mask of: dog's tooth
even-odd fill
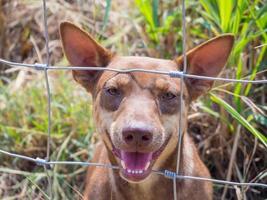
[[[129,173],[131,173],[133,172],[129,169],[127,169],[128,174]]]
[[[124,161],[122,160],[121,159],[121,164],[124,170],[125,168],[126,170],[126,166]]]
[[[147,163],[145,167],[145,170],[147,170],[150,165],[150,161],[148,162]]]
[[[143,173],[143,170],[139,170],[139,174]]]

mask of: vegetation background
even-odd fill
[[[216,82],[215,87],[208,94],[192,104],[189,119],[189,132],[197,145],[201,156],[211,172],[213,178],[243,182],[267,182],[267,85],[261,84],[256,85]],[[67,61],[63,56],[57,27],[61,21],[68,20],[81,26],[95,36],[104,46],[121,55],[142,55],[163,58],[173,58],[182,53],[181,5],[180,0],[138,0],[132,1],[112,0],[47,0],[48,29],[50,41],[51,65],[67,65]],[[236,38],[234,50],[222,76],[230,78],[245,79],[267,79],[267,0],[186,0],[187,12],[186,22],[187,30],[187,46],[191,48],[212,37],[225,33],[233,33]],[[33,157],[45,157],[47,136],[47,97],[43,73],[29,69],[13,68],[0,64],[0,148],[6,150]],[[97,138],[93,134],[94,128],[91,116],[90,96],[72,80],[70,72],[54,71],[49,73],[52,93],[52,149],[51,160],[89,161]],[[0,57],[8,60],[26,63],[44,63],[46,57],[41,0],[0,0]],[[0,154],[0,199],[46,199],[47,183],[43,168],[27,161],[11,158]],[[76,166],[54,166],[53,189],[54,199],[82,199],[86,167]],[[261,188],[233,188],[214,184],[214,199],[267,199],[267,191]]]

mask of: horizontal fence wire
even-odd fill
[[[14,153],[10,153],[10,152],[4,150],[0,150],[0,153],[4,154],[11,157],[22,159],[32,162],[36,163],[37,165],[44,166],[50,166],[47,168],[53,168],[53,165],[78,165],[82,166],[99,167],[109,168],[112,169],[117,170],[121,169],[119,166],[102,163],[83,162],[73,161],[47,161],[46,159],[38,158],[34,158]],[[228,181],[216,179],[202,177],[192,176],[180,175],[175,172],[174,172],[167,170],[159,171],[161,170],[152,170],[153,173],[164,176],[167,178],[174,179],[172,178],[179,179],[184,179],[202,181],[207,181],[212,182],[217,184],[230,185],[244,187],[258,187],[267,188],[267,184],[259,183],[241,182]]]
[[[198,76],[200,75],[188,74],[186,72],[186,67],[187,63],[186,58],[186,44],[185,13],[185,9],[184,0],[182,1],[183,23],[183,44],[184,66],[185,66],[183,71],[171,71],[157,70],[139,69],[141,68],[124,69],[120,67],[120,69],[104,67],[91,67],[71,66],[67,67],[63,66],[51,66],[50,64],[48,28],[47,23],[47,15],[46,0],[43,0],[43,11],[44,33],[46,48],[47,59],[46,60],[46,64],[34,63],[36,64],[29,64],[13,62],[6,60],[0,58],[0,63],[5,64],[11,67],[24,67],[29,68],[40,71],[44,71],[46,83],[46,88],[48,96],[47,101],[48,132],[47,151],[47,155],[45,159],[41,158],[34,158],[6,151],[0,149],[0,153],[8,156],[25,160],[36,163],[38,165],[43,166],[47,176],[48,180],[48,195],[51,200],[52,198],[52,181],[49,173],[49,169],[53,168],[54,165],[72,165],[89,166],[109,168],[115,170],[119,170],[121,167],[103,163],[82,162],[72,161],[50,161],[51,119],[51,94],[49,85],[48,72],[50,70],[79,70],[102,71],[110,71],[120,73],[126,73],[141,72],[145,73],[166,75],[172,78],[180,78],[182,82],[186,78],[190,78],[197,79],[218,81],[248,84],[267,84],[267,79],[261,80],[233,79],[218,77]],[[171,171],[167,170],[160,171],[152,170],[152,174],[153,173],[160,175],[173,180],[174,188],[174,200],[178,199],[177,198],[176,194],[176,180],[183,179],[198,181],[207,181],[219,184],[243,187],[258,187],[267,188],[267,184],[250,182],[247,183],[243,182],[235,182],[202,177],[188,176],[179,174],[178,167],[179,169],[179,153],[178,151],[177,166],[176,172]],[[178,135],[180,144],[182,134],[180,130]],[[178,147],[180,146],[178,143]]]
[[[29,68],[37,70],[69,70],[90,71],[108,71],[120,73],[127,73],[140,72],[154,74],[158,74],[165,75],[169,76],[173,78],[179,78],[183,77],[191,79],[199,79],[206,80],[221,81],[225,82],[242,83],[247,84],[245,83],[256,84],[267,84],[267,79],[259,80],[236,79],[217,77],[202,76],[191,74],[187,74],[182,71],[175,71],[157,70],[153,70],[137,68],[125,69],[120,69],[105,67],[94,67],[86,66],[88,67],[74,66],[47,66],[46,64],[42,64],[38,63],[32,64],[20,63],[8,61],[0,58],[0,63],[5,64],[11,67],[22,67]]]

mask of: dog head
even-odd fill
[[[86,90],[92,94],[93,100],[93,114],[97,130],[105,144],[112,157],[114,164],[121,166],[120,175],[125,179],[129,181],[136,182],[141,181],[148,177],[152,169],[160,168],[161,161],[173,152],[177,144],[177,133],[180,128],[178,124],[180,113],[179,105],[182,104],[183,110],[181,114],[184,122],[186,121],[188,106],[190,102],[211,88],[213,81],[208,80],[186,79],[183,85],[183,102],[180,101],[181,90],[181,83],[180,79],[170,77],[166,75],[136,72],[128,73],[119,73],[111,71],[97,71],[73,70],[72,72],[75,80],[83,86]],[[67,58],[72,65],[79,66],[102,67],[120,69],[127,69],[136,68],[154,70],[170,71],[181,70],[183,62],[183,57],[172,60],[165,60],[146,57],[122,56],[114,55],[97,43],[91,36],[72,24],[67,22],[63,22],[60,27],[61,38],[64,50]],[[223,35],[207,42],[190,51],[187,54],[188,66],[187,73],[205,76],[217,76],[225,65],[233,45],[233,35]],[[185,123],[182,132],[187,128]]]

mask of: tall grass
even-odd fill
[[[1,111],[0,120],[0,144],[1,148],[11,152],[17,152],[34,158],[46,156],[47,124],[47,101],[44,82],[43,84],[43,76],[39,74],[37,79],[29,82],[15,91],[11,92],[13,83],[8,87],[0,81],[0,107]],[[68,73],[57,72],[50,76],[50,83],[52,83],[52,127],[51,132],[52,136],[51,151],[51,160],[58,160],[87,161],[91,156],[91,149],[93,145],[92,134],[94,129],[91,114],[92,112],[89,95],[71,79]],[[25,161],[4,156],[1,153],[0,158],[1,165],[0,168],[0,174],[4,173],[17,175],[17,181],[22,180],[17,185],[18,188],[28,185],[28,188],[24,195],[31,199],[40,193],[45,197],[47,188],[46,177],[41,168],[31,163]],[[75,190],[71,185],[75,186],[76,182],[80,175],[84,176],[86,167],[74,166],[67,169],[63,166],[55,166],[53,169],[53,192],[55,199],[74,197],[78,199],[79,195],[76,191],[82,191],[83,184],[79,185]],[[4,167],[11,165],[8,163],[14,163],[10,169]],[[9,188],[11,197],[13,191],[17,191],[11,188]],[[0,181],[10,181],[9,179],[4,180],[0,175]],[[22,169],[34,171],[30,174]]]
[[[144,30],[147,34],[148,42],[148,48],[154,49],[155,54],[151,56],[166,57],[170,58],[178,49],[182,49],[180,45],[175,46],[176,42],[180,36],[181,30],[179,27],[181,23],[179,19],[181,14],[180,10],[176,9],[177,2],[173,1],[174,2],[163,3],[157,0],[149,1],[151,0],[135,0],[135,4],[144,18],[145,24]]]
[[[214,36],[224,33],[234,33],[236,40],[234,47],[228,66],[227,70],[235,79],[241,79],[245,77],[253,80],[260,71],[266,69],[266,60],[263,59],[267,54],[267,45],[259,49],[253,49],[257,45],[267,43],[267,5],[265,1],[259,0],[255,1],[241,0],[226,1],[220,0],[200,0],[198,5],[193,1],[187,1],[187,24],[193,23],[193,21],[199,21],[202,27],[207,29],[206,32]],[[136,0],[135,2],[146,23],[146,31],[148,36],[157,48],[161,43],[161,37],[172,35],[177,35],[181,34],[181,26],[176,28],[174,33],[171,27],[177,26],[176,20],[181,21],[181,7],[172,7],[166,10],[160,10],[160,8],[166,8],[170,4],[174,5],[176,3],[167,3],[156,1],[142,0]],[[255,112],[251,115],[244,111],[249,108],[242,101],[243,97],[251,94],[251,84],[246,85],[238,83],[227,89],[233,90],[233,93],[226,93],[234,98],[234,102],[227,103],[217,94],[211,94],[210,101],[217,103],[221,106],[232,116],[237,120],[237,122],[246,128],[267,147],[267,136],[254,128],[255,116],[267,117],[262,115],[264,112],[259,113]],[[193,40],[191,35],[195,35],[195,29],[188,29],[188,40]],[[175,46],[181,45],[181,38],[177,38]],[[191,17],[196,10],[199,16],[195,19]],[[198,34],[197,37],[203,37],[202,40],[210,36]],[[237,125],[231,131],[236,132]],[[170,13],[166,15],[161,15],[158,13]],[[229,109],[230,104],[234,105]],[[245,61],[244,57],[248,57]],[[245,124],[249,125],[249,129]],[[255,103],[253,106],[257,106]],[[265,67],[260,67],[265,65]]]
[[[203,17],[210,23],[212,32],[216,35],[222,33],[235,33],[236,41],[230,61],[230,65],[235,73],[235,79],[241,79],[248,75],[252,81],[255,77],[258,72],[259,73],[260,66],[264,65],[263,57],[267,55],[266,46],[257,51],[253,48],[258,44],[267,43],[267,16],[265,11],[267,10],[267,4],[260,0],[252,2],[245,0],[226,1],[206,0],[199,0],[204,9],[205,10],[200,12]],[[234,99],[234,110],[228,110],[228,105],[220,101],[222,106],[233,116],[236,111],[242,115],[245,115],[246,106],[241,97],[249,95],[251,88],[251,83],[244,87],[243,83],[238,83],[234,85],[233,94],[229,93],[227,95],[232,95]],[[255,130],[247,129],[267,147],[267,137],[263,134],[255,134]],[[255,119],[254,115],[249,115],[244,118],[246,123],[251,125]],[[250,63],[248,64],[244,61],[244,54],[250,58],[246,60]],[[240,120],[242,118],[238,118],[238,122],[248,129]],[[214,101],[214,95],[212,99]],[[258,114],[256,111],[254,114]],[[249,117],[250,123],[248,120]]]

